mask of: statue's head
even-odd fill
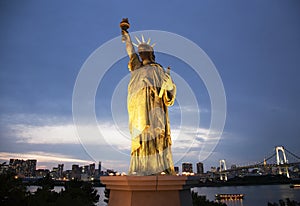
[[[143,60],[147,59],[151,61],[151,62],[155,62],[155,57],[153,49],[153,47],[145,43],[142,43],[138,45],[138,52],[141,59]]]
[[[138,45],[138,53],[145,52],[154,52],[153,47],[150,45],[146,43],[142,43]]]
[[[156,44],[150,45],[150,37],[147,42],[145,42],[143,34],[142,36],[142,41],[141,41],[136,37],[135,37],[137,41],[140,44],[134,44],[138,49],[139,56],[140,56],[142,60],[147,59],[151,60],[153,62],[155,61],[155,57],[153,47]]]

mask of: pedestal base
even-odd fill
[[[108,206],[154,206],[164,206],[168,205],[177,206],[192,206],[192,201],[190,189],[191,187],[188,182],[188,178],[185,176],[104,176],[100,178],[100,179],[103,184],[105,184],[107,189],[110,189],[110,196]]]

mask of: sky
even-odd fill
[[[129,166],[130,142],[126,106],[127,85],[129,80],[129,73],[127,67],[128,57],[122,56],[109,67],[104,69],[104,62],[98,59],[95,73],[106,71],[103,77],[99,80],[92,104],[80,108],[93,108],[98,129],[102,135],[92,133],[87,123],[85,135],[80,135],[77,122],[74,118],[74,97],[76,84],[86,64],[99,53],[109,57],[118,53],[125,54],[125,46],[121,41],[119,23],[124,17],[128,17],[131,25],[129,32],[142,32],[146,37],[150,37],[146,30],[163,31],[178,35],[200,47],[215,67],[224,90],[226,119],[223,131],[211,131],[212,114],[216,112],[212,105],[212,96],[203,78],[197,75],[196,70],[179,56],[172,56],[171,52],[156,52],[156,61],[166,67],[170,65],[173,78],[178,90],[178,97],[175,105],[169,108],[173,142],[172,147],[175,166],[180,166],[182,162],[203,162],[206,170],[213,166],[218,166],[219,160],[225,159],[227,164],[244,165],[262,161],[264,157],[274,153],[274,146],[281,145],[299,156],[300,152],[300,88],[299,84],[300,76],[300,2],[296,0],[282,1],[277,0],[229,1],[206,0],[194,1],[129,1],[125,2],[92,0],[86,1],[56,0],[50,1],[40,0],[16,1],[0,0],[0,162],[7,162],[11,158],[27,159],[32,158],[38,159],[37,168],[51,168],[60,163],[65,163],[65,169],[71,169],[72,164],[83,165],[100,161],[103,167],[126,172]],[[182,50],[194,61],[203,61],[183,45]],[[101,46],[112,43],[117,46],[102,51]],[[163,44],[158,37],[155,48],[159,50]],[[211,141],[213,142],[212,149],[203,153]],[[88,86],[93,80],[92,76],[84,80]],[[190,91],[195,100],[186,98]],[[208,68],[202,67],[201,72],[208,73]],[[209,136],[209,132],[217,134],[217,138]],[[177,48],[176,41],[170,48]],[[88,87],[84,92],[89,93]]]

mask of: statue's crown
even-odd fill
[[[147,42],[145,40],[143,34],[141,37],[141,41],[136,35],[135,38],[138,43],[139,44],[133,43],[134,47],[135,45],[138,49],[139,54],[141,52],[152,52],[154,51],[153,48],[155,45],[155,43],[151,45],[150,46],[151,38],[148,39]]]

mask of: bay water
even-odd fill
[[[281,199],[285,200],[287,198],[300,202],[300,189],[290,188],[289,185],[257,185],[253,186],[239,186],[217,187],[198,187],[191,189],[199,195],[206,196],[208,200],[215,201],[215,195],[223,193],[232,194],[244,194],[245,196],[243,200],[227,201],[223,201],[229,206],[267,206],[268,202],[277,203]],[[97,206],[104,206],[108,205],[104,202],[105,196],[104,198],[104,193],[105,187],[96,187],[97,191],[100,196],[99,203],[98,201]],[[28,189],[29,191],[34,192],[39,187],[35,186],[29,186]],[[53,189],[57,192],[59,192],[65,187],[57,186]]]

